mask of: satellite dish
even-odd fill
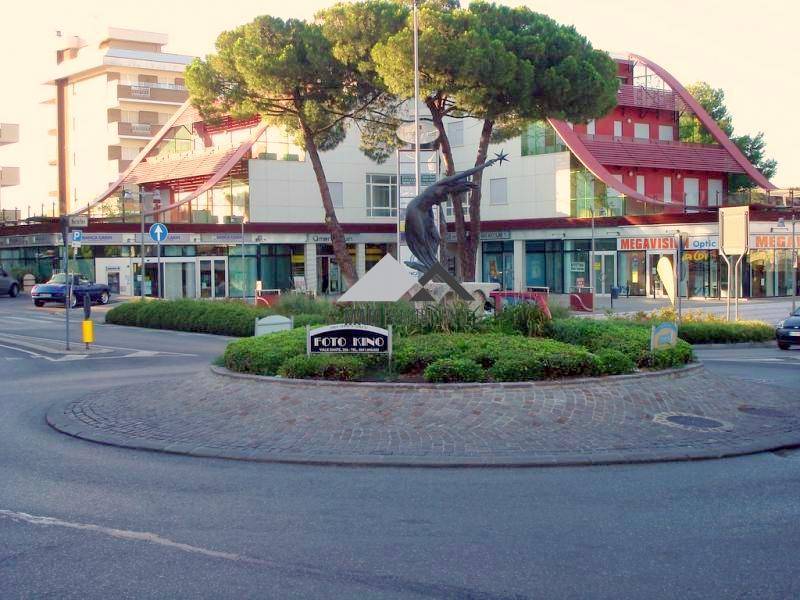
[[[419,143],[422,145],[433,143],[439,136],[439,132],[435,125],[430,121],[426,120],[419,120]],[[404,142],[411,144],[415,144],[415,131],[414,122],[407,122],[398,127],[396,131],[397,137]]]

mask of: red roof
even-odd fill
[[[205,152],[199,153],[193,153],[189,152],[161,157],[150,157],[138,164],[126,178],[124,184],[139,184],[209,176],[217,172],[236,151],[240,148],[242,144],[222,149],[214,147]]]
[[[647,139],[623,138],[615,138],[608,136],[579,135],[584,145],[601,164],[609,166],[643,167],[731,173],[744,173],[744,169],[729,152],[720,146],[663,141]]]

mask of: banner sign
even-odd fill
[[[346,323],[320,327],[313,329],[307,326],[307,354],[320,353],[388,353],[391,357],[392,347],[392,337],[391,328],[385,329],[367,325]]]
[[[671,348],[677,345],[678,338],[678,329],[677,324],[670,322],[666,322],[651,327],[651,351]]]

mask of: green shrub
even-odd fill
[[[474,312],[468,304],[460,301],[446,304],[430,304],[418,309],[410,302],[401,301],[392,303],[353,303],[345,305],[337,305],[328,317],[330,322],[360,323],[385,328],[392,324],[394,336],[408,336],[431,333],[443,333],[474,332],[486,330],[487,326],[482,319],[482,312]]]
[[[252,337],[233,341],[228,344],[224,354],[224,363],[227,368],[234,371],[262,375],[276,375],[280,367],[290,358],[306,354],[306,344],[305,331],[301,329],[294,329],[256,337]]]
[[[548,303],[548,308],[550,311],[552,319],[560,319],[569,318],[571,315],[569,307],[558,303],[551,299]]]
[[[690,344],[683,340],[678,340],[677,345],[672,348],[657,350],[651,354],[652,356],[650,366],[656,369],[662,369],[678,367],[683,365],[693,360],[693,351]]]
[[[318,378],[329,380],[351,381],[362,378],[365,372],[365,364],[360,357],[330,354],[308,356],[304,355],[295,356],[286,360],[278,370],[278,374],[284,377],[297,379]]]
[[[502,309],[496,316],[494,320],[494,325],[498,330],[508,334],[519,333],[526,336],[533,337],[539,337],[545,334],[546,326],[550,320],[546,314],[537,304],[530,302],[522,302]]]
[[[425,381],[439,383],[464,382],[478,382],[486,380],[486,373],[482,366],[470,359],[458,358],[452,359],[440,359],[435,361],[426,367],[424,371]]]
[[[181,299],[177,300],[153,300],[128,302],[113,308],[106,315],[106,323],[151,328],[196,332],[243,337],[253,335],[255,319],[271,314],[270,309],[250,305],[238,300],[215,301],[207,300]]]
[[[306,294],[291,292],[290,293],[282,294],[273,308],[274,312],[286,316],[306,314],[321,315],[327,317],[334,309],[334,305],[329,301],[324,299],[320,299]]]
[[[294,327],[301,327],[312,326],[312,327],[325,324],[327,321],[325,316],[320,314],[311,314],[301,313],[293,316]]]
[[[775,338],[775,328],[761,321],[720,322],[719,321],[697,322],[682,322],[679,326],[679,337],[691,344],[757,342],[769,341]]]
[[[561,349],[557,351],[547,350],[542,350],[521,354],[515,354],[507,353],[499,357],[490,370],[492,378],[497,381],[522,381],[584,376],[590,376],[598,372],[598,361],[596,357],[584,349],[574,347],[568,350]]]
[[[598,365],[598,375],[614,375],[630,373],[635,370],[636,365],[629,356],[618,350],[608,348],[600,350],[596,354]]]

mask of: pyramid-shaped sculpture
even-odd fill
[[[404,298],[414,286],[418,284],[417,280],[397,261],[391,255],[387,254],[373,267],[340,297],[337,302],[394,302]]]

